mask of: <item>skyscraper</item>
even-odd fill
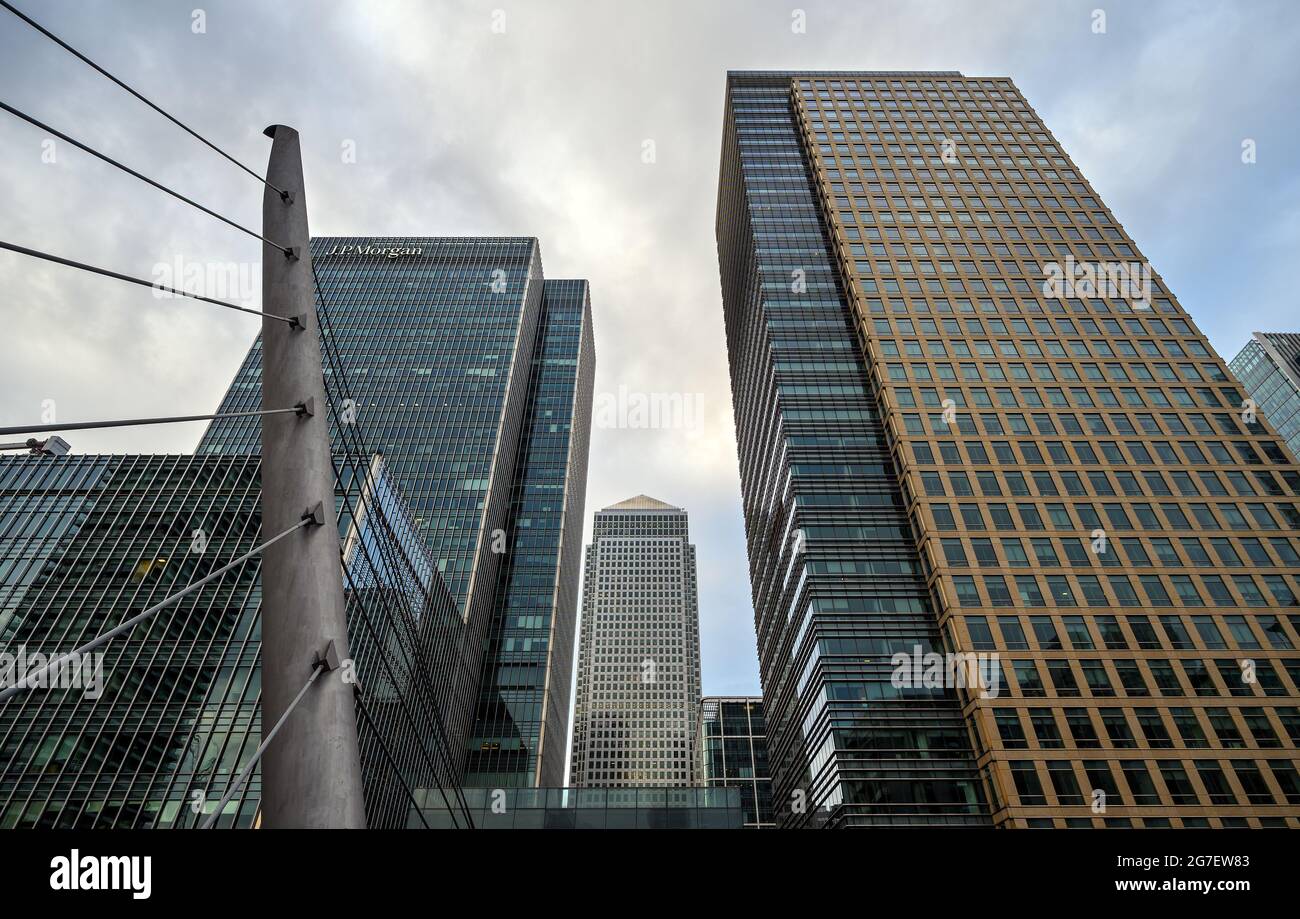
[[[0,827],[165,827],[194,825],[212,813],[260,741],[260,556],[255,556],[111,641],[90,658],[94,680],[32,689],[0,705]],[[14,662],[59,656],[247,553],[267,537],[261,531],[260,457],[256,455],[194,456],[75,455],[0,458],[0,605],[0,682],[10,686],[24,675]],[[346,611],[354,669],[365,678],[356,704],[367,824],[400,828],[413,818],[412,795],[456,787],[457,777],[437,701],[455,665],[426,652],[457,640],[464,629],[453,599],[436,575],[399,496],[376,457],[364,481],[346,461],[336,494],[344,557]],[[222,808],[221,825],[249,826],[257,819],[261,787],[256,775]],[[460,803],[450,794],[451,825],[466,825]]]
[[[586,281],[544,281],[536,239],[320,238],[311,243],[323,298],[318,304],[335,460],[352,651],[363,690],[357,697],[369,824],[420,826],[418,810],[436,798],[457,824],[462,807],[452,789],[463,783],[477,701],[483,726],[474,736],[494,737],[511,759],[493,765],[493,777],[519,785],[562,774],[594,359]],[[170,826],[194,823],[193,791],[213,802],[259,742],[260,595],[255,560],[186,599],[165,666],[158,664],[159,631],[174,627],[163,617],[111,645],[107,685],[129,687],[97,705],[55,706],[37,692],[0,707],[0,748],[11,752],[0,765],[0,822],[19,825]],[[33,562],[0,568],[4,637],[64,652],[154,600],[255,545],[260,531],[257,418],[214,421],[193,457],[11,459],[0,461],[0,533],[14,534],[13,551]],[[260,342],[255,342],[220,408],[222,414],[260,409]],[[240,826],[254,821],[261,792],[256,772],[225,812]],[[201,518],[214,548],[198,559],[190,555],[190,523]],[[50,523],[29,533],[28,517]]]
[[[940,646],[938,628],[893,469],[882,417],[875,405],[838,274],[798,116],[797,96],[791,76],[729,75],[717,231],[744,509],[777,822],[787,826],[851,823],[921,822],[987,824],[988,815],[958,700],[952,692],[890,693],[890,655],[903,648]]]
[[[457,600],[466,628],[456,651],[462,677],[449,687],[443,706],[466,784],[536,785],[546,747],[546,780],[560,785],[568,724],[569,688],[594,368],[589,290],[585,281],[545,281],[536,238],[317,237],[312,242],[313,259],[325,296],[323,330],[337,354],[337,367],[326,362],[326,382],[350,384],[346,397],[369,448],[384,454],[389,472],[405,496],[442,579]],[[213,423],[198,452],[239,452],[259,449],[257,419]],[[258,404],[260,349],[254,344],[220,411],[241,411]],[[332,427],[334,438],[350,437],[346,417]]]
[[[97,692],[33,690],[0,704],[0,827],[175,826],[198,820],[189,807],[193,792],[220,797],[256,745],[259,729],[257,657],[247,650],[258,634],[258,559],[253,559],[208,588],[106,646],[101,664],[102,684]],[[0,555],[4,555],[0,650],[9,654],[67,652],[257,544],[260,531],[258,457],[68,456],[60,458],[8,457],[0,460]],[[233,801],[237,825],[250,825],[257,811],[257,783]],[[201,552],[192,550],[194,530],[208,534]],[[172,658],[177,645],[192,649]]]
[[[784,825],[959,824],[1008,826],[1300,826],[1300,781],[1294,763],[1300,732],[1300,616],[1296,616],[1300,474],[1268,420],[1242,417],[1242,395],[1222,362],[1010,80],[932,73],[729,73],[717,230],[745,517],[778,821]]]
[[[643,494],[605,508],[595,515],[593,541],[586,551],[570,784],[576,787],[689,786],[693,781],[693,753],[700,688],[700,652],[695,547],[689,541],[687,511]]]
[[[695,748],[697,784],[704,787],[734,787],[740,790],[746,828],[774,827],[771,781],[767,753],[766,728],[761,697],[727,697],[707,696],[701,699]]]
[[[1300,333],[1270,333],[1254,332],[1251,340],[1228,365],[1245,387],[1258,412],[1266,415],[1270,423],[1287,442],[1294,456],[1300,456]]]
[[[508,549],[498,575],[493,622],[481,675],[464,785],[489,787],[562,786],[567,750],[573,657],[595,361],[588,284],[584,281],[547,281],[544,288],[541,330],[533,358],[524,432],[513,479],[508,531],[503,534]]]

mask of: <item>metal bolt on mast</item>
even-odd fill
[[[262,562],[262,733],[267,738],[323,660],[338,661],[350,658],[327,412],[304,415],[268,415],[262,421],[262,507],[264,532],[280,532],[310,514],[315,523],[267,549]],[[263,243],[263,310],[298,318],[295,325],[263,319],[262,405],[326,404],[316,311],[299,136],[293,128],[274,124],[263,133],[272,138],[263,209],[263,237],[281,241],[285,248]],[[328,671],[305,693],[262,756],[262,823],[269,828],[364,828],[365,820],[353,686]]]

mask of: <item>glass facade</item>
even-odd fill
[[[508,531],[503,535],[508,549],[499,572],[487,654],[480,681],[475,723],[471,734],[464,783],[473,787],[558,786],[564,782],[589,434],[594,380],[594,353],[588,285],[585,281],[545,281],[539,345],[533,357],[524,435],[513,479]]]
[[[696,784],[705,787],[734,787],[740,789],[745,828],[774,828],[772,789],[767,755],[766,726],[761,697],[704,697],[701,701],[696,745]]]
[[[1229,367],[1244,386],[1247,394],[1256,404],[1256,411],[1265,415],[1276,431],[1286,440],[1293,457],[1300,456],[1300,333],[1262,333],[1256,332],[1253,338],[1230,363]]]
[[[739,788],[660,787],[656,788],[598,788],[540,787],[536,788],[464,789],[477,828],[486,829],[740,829],[743,825],[743,813]],[[441,801],[432,799],[423,814],[431,826],[446,825],[446,810]]]
[[[474,738],[499,736],[511,762],[489,764],[494,778],[535,785],[545,775],[562,776],[594,361],[587,283],[543,280],[536,239],[317,238],[311,248],[324,299],[317,302],[333,440],[350,638],[363,691],[356,698],[369,825],[420,825],[415,800],[437,795],[458,826],[468,821],[460,798],[477,699],[497,698]],[[256,558],[173,608],[189,630],[162,640],[167,616],[109,644],[110,702],[59,706],[51,693],[31,693],[0,707],[0,826],[178,826],[201,821],[259,741],[259,597]],[[4,459],[0,539],[17,539],[0,572],[0,640],[66,651],[259,542],[258,419],[214,421],[193,457],[81,457]],[[260,409],[260,342],[254,343],[219,412]],[[257,771],[221,818],[243,826],[255,822],[260,786]],[[210,541],[202,559],[187,556],[193,522],[202,517]],[[100,480],[68,484],[73,471],[101,467]],[[153,669],[139,669],[137,644],[147,649]]]
[[[1002,827],[1300,826],[1298,596],[1300,588],[1300,473],[1268,416],[1242,413],[1243,395],[1220,358],[1010,80],[941,72],[731,74],[718,238],[778,815],[791,788],[792,756],[826,698],[841,698],[862,718],[906,708],[927,691],[956,699],[965,729],[942,745],[907,744],[892,722],[869,726],[851,742],[814,748],[812,798],[820,804],[844,788],[840,811],[884,815],[883,796],[845,770],[846,751],[866,748],[899,779],[939,751],[963,772],[972,753],[979,767],[978,811]],[[768,523],[796,510],[801,461],[781,444],[751,444],[779,411],[785,437],[794,438],[784,376],[794,347],[811,393],[840,386],[841,350],[860,357],[869,410],[884,428],[884,474],[897,495],[928,618],[941,635],[920,657],[975,662],[970,678],[910,679],[917,657],[909,640],[872,646],[850,633],[811,635],[802,607],[772,600],[775,585],[813,581],[819,566],[818,525],[803,526],[802,554],[778,569],[768,554],[784,544]],[[808,345],[794,332],[824,320],[811,282],[824,264],[762,235],[800,227],[821,238],[854,343]],[[789,175],[806,168],[810,191],[791,210],[780,185],[754,195],[745,163],[745,130],[754,131],[753,158],[785,153]],[[831,445],[848,432],[850,403],[828,401],[819,413]],[[830,532],[855,548],[876,537],[854,510]],[[788,631],[787,617],[798,636],[778,654],[767,636]],[[866,679],[876,661],[895,669],[883,686]],[[897,616],[876,614],[876,632],[896,630]],[[777,318],[763,307],[787,299],[791,315]],[[758,272],[766,254],[780,258],[769,279]],[[837,559],[840,584],[859,570]],[[754,203],[774,204],[764,225]],[[771,92],[757,109],[756,82]]]
[[[322,333],[337,358],[325,366],[327,391],[355,409],[355,428],[364,432],[365,447],[385,455],[387,468],[409,502],[417,528],[466,621],[464,640],[449,654],[460,662],[443,706],[465,785],[526,785],[563,780],[581,532],[594,369],[589,290],[585,280],[544,280],[539,244],[535,238],[318,237],[312,240],[313,263],[327,296]],[[260,433],[256,419],[215,422],[199,446],[199,453],[258,450]],[[244,411],[259,400],[260,347],[255,343],[220,410]],[[335,440],[348,440],[347,419],[339,416],[331,429]]]
[[[601,510],[595,515],[593,542],[587,549],[584,571],[583,602],[570,783],[578,787],[682,786],[693,782],[693,755],[700,684],[700,650],[695,547],[689,543],[687,511],[641,494]]]
[[[356,429],[363,431],[368,448],[385,456],[389,472],[405,494],[440,574],[464,611],[490,600],[495,585],[496,557],[490,550],[491,530],[503,527],[537,327],[543,286],[540,251],[535,238],[477,239],[316,237],[311,243],[313,264],[327,298],[321,334],[338,359],[325,365],[328,392],[350,402]],[[257,453],[260,449],[260,423],[257,418],[215,420],[200,442],[197,453]],[[218,412],[253,411],[260,406],[261,340],[254,343]],[[337,423],[331,437],[342,442]]]
[[[790,77],[732,73],[728,79],[717,231],[744,508],[777,821],[782,826],[913,823],[988,824],[987,814],[957,696],[941,688],[898,690],[891,685],[891,654],[942,646],[887,443],[836,266],[831,239],[820,217],[813,166],[803,145]]]
[[[99,685],[29,690],[0,706],[0,827],[166,827],[195,825],[209,815],[260,742],[260,555],[254,557],[104,646]],[[0,552],[6,617],[0,636],[2,659],[66,653],[261,543],[259,456],[89,456],[11,457],[0,460]],[[464,631],[452,597],[435,577],[424,546],[415,536],[401,498],[376,456],[368,483],[345,473],[336,491],[344,558],[346,611],[356,672],[365,678],[357,715],[368,821],[373,826],[404,826],[417,788],[456,787],[436,702],[439,680],[431,671],[431,645]],[[256,820],[261,787],[257,771],[222,811],[221,825],[251,826]]]
[[[76,689],[28,691],[0,705],[0,827],[178,826],[198,823],[190,801],[217,800],[259,742],[259,561],[255,558],[104,647],[102,695],[96,700]],[[163,456],[71,456],[56,458],[0,458],[0,554],[8,617],[0,636],[6,654],[67,652],[258,544],[260,533],[258,457],[206,458]],[[255,820],[260,785],[256,776],[231,807],[240,826]],[[202,553],[191,551],[196,528],[209,534]]]

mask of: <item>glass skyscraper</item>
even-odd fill
[[[700,651],[695,547],[690,543],[687,511],[643,494],[602,509],[595,515],[593,541],[586,552],[570,785],[581,788],[624,788],[636,786],[688,786],[694,781],[693,753],[700,686]]]
[[[459,604],[466,627],[454,653],[460,675],[445,695],[444,710],[467,784],[528,785],[562,780],[594,370],[589,290],[586,281],[544,280],[538,240],[531,238],[318,237],[312,240],[313,261],[326,297],[322,332],[337,353],[337,366],[325,366],[327,387],[352,407],[367,448],[379,452],[406,499],[441,576]],[[258,421],[214,422],[198,452],[239,452],[259,449]],[[260,348],[254,344],[220,411],[242,411],[259,403]],[[332,436],[347,438],[347,418],[339,417]]]
[[[94,666],[97,685],[31,689],[0,706],[0,826],[159,827],[194,825],[212,812],[260,741],[260,556],[256,556],[105,645]],[[1,658],[6,686],[22,678],[14,659],[67,652],[250,550],[261,542],[259,456],[78,456],[0,459]],[[464,631],[453,599],[441,584],[393,486],[376,457],[365,483],[346,470],[336,488],[344,557],[346,613],[356,671],[367,675],[358,718],[367,819],[371,826],[404,826],[412,814],[418,789],[454,788],[456,779],[435,698],[444,681],[427,651]],[[261,790],[256,775],[228,802],[220,818],[225,825],[251,825],[256,819]]]
[[[933,822],[980,825],[989,821],[957,695],[940,689],[891,693],[890,656],[899,649],[940,647],[938,627],[894,472],[881,414],[875,405],[819,204],[817,187],[802,136],[790,77],[734,74],[729,75],[717,228],[744,508],[776,816],[783,826],[849,823]]]
[[[1019,827],[1300,826],[1300,782],[1295,763],[1300,731],[1300,553],[1300,473],[1266,414],[1244,416],[1241,391],[1213,349],[1010,80],[932,73],[731,72],[727,81],[717,233],[746,525],[777,818],[781,826],[931,824]]]
[[[767,752],[766,729],[762,697],[725,697],[709,696],[701,699],[695,748],[696,784],[705,787],[732,787],[740,789],[745,828],[774,828],[772,791]]]
[[[322,332],[338,355],[338,367],[326,360],[325,373],[331,391],[352,402],[338,411],[350,408],[368,447],[385,456],[387,467],[406,497],[440,573],[468,618],[490,605],[498,557],[491,552],[491,530],[503,528],[535,340],[543,286],[540,250],[535,239],[460,239],[317,237],[312,240],[312,261],[325,296]],[[214,421],[197,448],[198,453],[254,453],[260,450],[260,423],[255,417]],[[260,406],[261,340],[254,343],[220,408],[221,413],[253,410]],[[331,434],[336,441],[343,437],[334,423]]]
[[[361,683],[358,717],[370,825],[421,825],[416,813],[427,804],[462,813],[451,789],[463,781],[477,701],[483,699],[473,750],[506,749],[513,759],[492,769],[523,785],[562,771],[577,575],[594,361],[587,283],[543,280],[536,239],[345,238],[312,240],[313,257],[324,297],[318,304],[331,415],[352,649]],[[58,705],[49,719],[50,693],[33,692],[0,708],[0,820],[5,825],[170,826],[196,822],[259,741],[257,559],[175,607],[196,609],[163,668],[112,667],[110,679],[139,689],[96,707]],[[21,549],[0,574],[4,639],[66,650],[168,593],[258,543],[258,420],[243,418],[214,421],[193,457],[5,459],[0,494],[0,539],[21,538]],[[221,413],[260,409],[260,341],[255,343],[221,406]],[[244,543],[211,547],[200,560],[187,557],[191,521],[210,520],[206,534],[239,532]],[[260,793],[257,773],[225,812],[239,825],[253,822]],[[157,648],[164,618],[109,645],[111,663],[140,643]],[[113,748],[100,728],[114,717],[128,723]],[[69,485],[75,470],[106,467],[94,484]],[[88,509],[109,515],[103,526],[82,526]],[[249,584],[233,596],[227,584],[239,575]],[[120,586],[134,576],[156,593]]]
[[[1256,411],[1265,415],[1280,435],[1285,438],[1293,456],[1300,456],[1300,333],[1269,333],[1255,332],[1250,341],[1228,365],[1244,386],[1248,395],[1256,404]]]
[[[76,690],[31,690],[0,705],[0,827],[176,826],[197,823],[208,797],[215,803],[258,743],[259,564],[256,558],[104,647],[102,693],[96,698]],[[0,648],[5,654],[67,652],[258,544],[260,531],[259,457],[71,456],[58,458],[11,457],[0,460],[0,548],[4,617]],[[233,800],[233,820],[247,826],[255,819],[259,784],[255,778],[245,794]],[[197,546],[192,532],[208,534]],[[200,813],[190,811],[195,791]]]
[[[594,366],[589,290],[586,281],[546,281],[538,345],[533,357],[523,438],[512,481],[506,554],[498,574],[491,631],[482,672],[464,782],[468,787],[557,786],[564,784],[573,659]]]

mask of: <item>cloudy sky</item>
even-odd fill
[[[1291,274],[1300,242],[1300,8],[1293,2],[923,2],[769,2],[523,2],[258,2],[122,0],[13,0],[47,27],[258,170],[266,164],[268,123],[289,123],[302,133],[312,231],[323,235],[537,235],[548,276],[591,279],[598,360],[596,392],[700,393],[704,416],[695,430],[593,430],[587,513],[642,491],[688,509],[700,564],[704,689],[711,694],[759,691],[713,231],[726,69],[948,70],[1013,78],[1219,350],[1231,357],[1253,330],[1297,329],[1298,308]],[[149,292],[0,252],[0,426],[38,421],[51,403],[63,421],[213,411],[256,332],[257,320],[195,303],[155,300]],[[104,165],[0,113],[0,239],[151,279],[158,265],[221,263],[256,266],[259,244]],[[0,98],[250,227],[260,221],[260,185],[9,15],[0,10]],[[202,425],[69,435],[76,451],[191,451]],[[1256,141],[1257,163],[1242,164],[1244,139]],[[792,30],[794,9],[805,12],[806,32]],[[1092,31],[1097,7],[1105,11],[1105,32]]]

